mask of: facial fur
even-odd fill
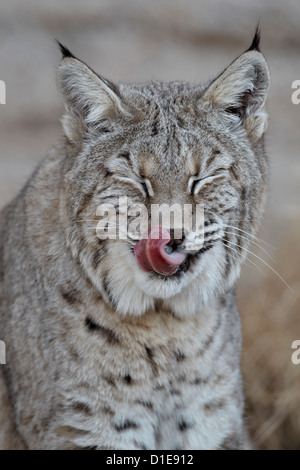
[[[201,305],[231,288],[238,277],[242,263],[246,257],[250,238],[256,233],[263,210],[267,183],[268,161],[264,150],[263,137],[267,124],[267,116],[264,109],[269,83],[269,72],[264,58],[257,48],[254,40],[252,47],[240,56],[212,82],[202,86],[179,82],[165,83],[154,81],[136,85],[122,84],[115,85],[99,76],[62,46],[64,57],[58,69],[58,86],[65,100],[66,112],[62,122],[66,137],[67,153],[65,160],[60,205],[60,214],[65,226],[66,240],[74,258],[78,259],[93,284],[111,307],[121,314],[141,315],[158,304],[180,316],[195,314]],[[168,277],[142,271],[136,261],[133,248],[136,241],[115,239],[100,240],[96,235],[97,207],[103,203],[117,204],[121,196],[127,196],[129,205],[143,203],[150,209],[152,204],[204,205],[205,227],[203,248],[189,254],[186,262],[176,275]]]

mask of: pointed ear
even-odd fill
[[[265,111],[265,103],[269,87],[270,79],[269,71],[265,59],[258,49],[252,51],[252,45],[249,50],[244,53],[239,57],[218,77],[209,85],[202,98],[205,104],[211,107],[218,115],[219,119],[223,120],[224,124],[228,125],[231,131],[241,129],[241,125],[246,131],[250,139],[256,141],[260,139],[264,133],[267,127],[267,114]]]
[[[66,113],[62,120],[63,128],[68,139],[74,143],[81,138],[88,128],[99,129],[108,127],[120,115],[128,113],[123,103],[116,85],[99,76],[90,68],[84,63],[78,59],[66,48],[59,43],[63,56],[57,72],[57,85],[64,99],[66,109]]]

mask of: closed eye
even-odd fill
[[[148,179],[144,179],[141,181],[136,181],[136,180],[132,178],[115,174],[111,177],[117,180],[122,182],[127,183],[139,190],[143,195],[145,198],[149,196],[153,196],[154,194],[151,183]]]
[[[143,180],[142,185],[145,192],[147,196],[148,196],[152,197],[154,194],[152,186],[149,180],[147,178]]]
[[[189,179],[188,186],[188,190],[191,195],[197,195],[202,188],[206,185],[216,180],[226,178],[228,172],[220,170],[215,174],[210,176],[199,178],[198,176],[194,176]]]

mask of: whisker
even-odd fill
[[[257,268],[265,277],[267,277],[266,273],[253,261],[248,258],[243,262],[249,267],[253,267],[253,266]],[[234,253],[238,253],[236,249],[227,245],[227,249],[228,248],[234,252]],[[250,266],[248,263],[248,262],[252,264]],[[238,257],[237,257],[234,259],[238,259]]]
[[[276,262],[268,252],[262,247],[257,243],[247,237],[240,235],[239,236],[239,237],[244,239],[255,245],[259,248],[275,263],[277,263]],[[236,234],[235,232],[225,231],[224,232],[224,233],[237,235]]]
[[[239,231],[244,233],[249,236],[253,238],[257,241],[263,243],[273,249],[275,249],[274,247],[263,240],[251,234],[244,230],[240,229],[237,227],[231,225],[223,224],[221,224],[225,227],[232,228]]]
[[[250,250],[247,249],[240,245],[233,242],[231,242],[228,240],[226,240],[226,242],[234,245],[241,248],[250,254],[254,256],[262,262],[270,269],[271,269],[273,273],[277,275],[282,282],[294,293],[294,291],[289,285],[275,269],[270,266],[267,262],[257,255]]]

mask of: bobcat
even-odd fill
[[[215,79],[203,86],[176,81],[169,83],[154,81],[141,84],[114,84],[100,76],[60,44],[63,57],[58,69],[57,82],[65,102],[66,112],[62,120],[64,135],[62,140],[39,165],[19,195],[1,213],[0,287],[0,339],[6,342],[7,365],[1,365],[0,448],[8,449],[250,449],[244,421],[244,408],[240,364],[241,338],[240,321],[235,302],[234,286],[247,253],[249,242],[257,230],[265,202],[268,173],[268,163],[263,141],[267,123],[265,103],[269,85],[268,66],[259,48],[260,36],[257,29],[251,45]],[[198,250],[187,250],[185,233],[180,239],[172,237],[172,228],[160,244],[169,246],[169,253],[162,248],[154,248],[154,257],[164,256],[163,266],[175,269],[166,273],[157,266],[157,259],[144,265],[146,247],[137,253],[138,240],[99,238],[96,231],[97,208],[102,202],[116,206],[120,196],[126,196],[130,205],[142,203],[148,208],[153,204],[204,204],[204,243]]]

